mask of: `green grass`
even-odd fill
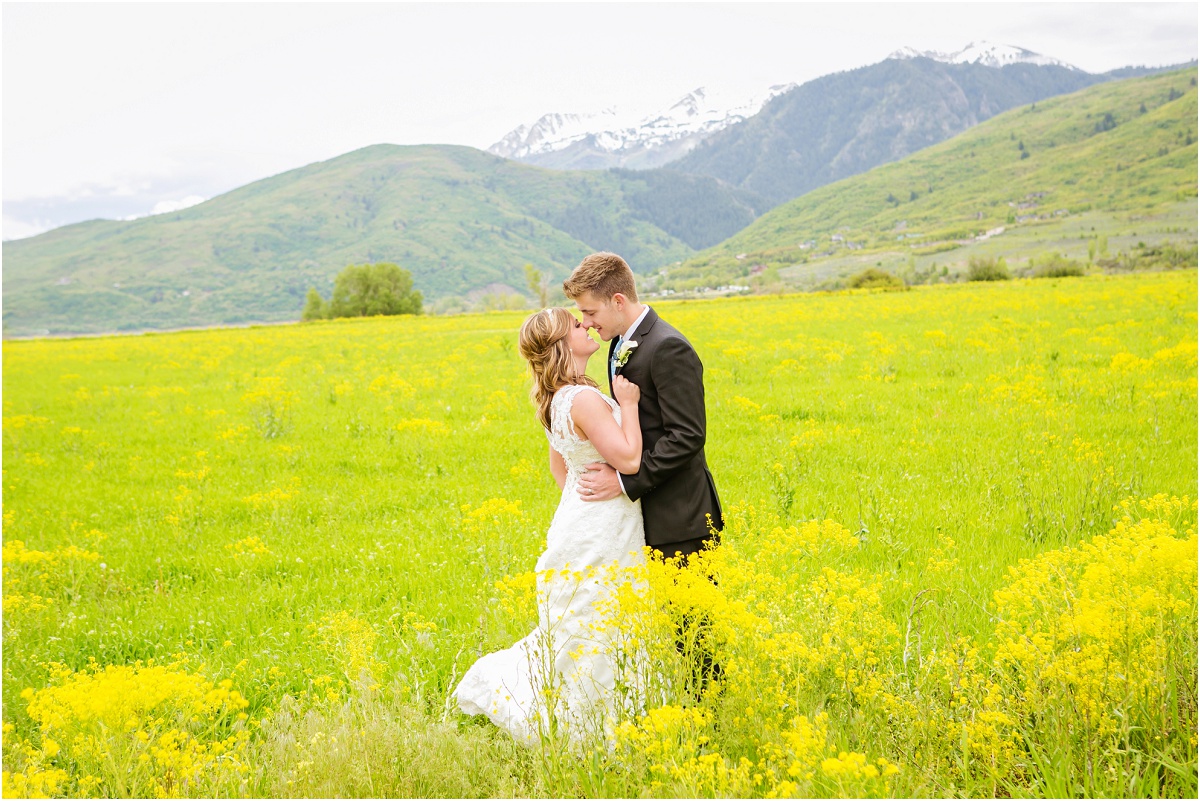
[[[4,540],[6,548],[3,689],[6,771],[23,765],[16,742],[39,739],[20,692],[49,685],[51,663],[81,668],[184,654],[192,671],[231,680],[250,703],[250,773],[221,791],[257,795],[563,795],[632,792],[616,769],[557,773],[484,723],[459,719],[447,694],[478,653],[510,645],[531,623],[505,613],[494,581],[533,568],[557,500],[514,340],[523,312],[443,318],[393,318],[123,337],[4,342]],[[861,537],[861,546],[834,566],[871,575],[881,583],[881,613],[903,631],[917,592],[929,590],[921,647],[930,660],[959,634],[984,645],[996,625],[995,592],[1018,560],[1108,532],[1125,497],[1194,494],[1197,480],[1195,272],[930,287],[895,293],[842,293],[655,304],[662,315],[691,338],[706,366],[709,461],[729,517],[731,544],[752,555],[772,539],[771,526],[830,519]],[[832,720],[834,741],[900,762],[895,795],[992,794],[996,785],[951,778],[937,763],[896,752],[905,732],[879,733],[858,717]],[[346,649],[323,647],[317,633],[339,611],[365,624],[380,690],[361,687],[345,671]],[[47,553],[74,543],[99,557],[44,568],[9,562],[8,549],[16,541]],[[497,498],[520,505],[472,525],[468,513]],[[1011,778],[1010,793],[1054,794],[1057,789]],[[731,741],[729,757],[759,758],[749,740]],[[956,567],[933,569],[950,536]],[[31,594],[51,600],[44,609],[8,605]],[[1195,740],[1183,769],[1195,790]],[[74,746],[64,741],[54,764],[69,765]],[[320,744],[317,731],[339,736],[340,749]],[[251,536],[270,552],[254,555]]]

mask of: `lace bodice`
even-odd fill
[[[558,389],[551,401],[551,429],[546,432],[550,444],[563,458],[568,470],[568,482],[575,481],[583,471],[584,466],[590,463],[605,461],[590,441],[581,439],[575,432],[571,411],[574,399],[582,390],[595,392],[608,403],[613,412],[617,425],[621,425],[621,411],[618,404],[596,388],[586,385],[569,385]]]

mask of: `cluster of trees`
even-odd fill
[[[382,315],[422,314],[423,294],[414,288],[411,274],[394,263],[381,262],[373,264],[349,265],[336,276],[332,297],[326,302],[315,288],[309,288],[301,320],[306,321],[320,319]]]

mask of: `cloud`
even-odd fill
[[[3,241],[22,239],[34,236],[56,227],[53,222],[43,219],[25,220],[17,219],[3,214],[2,233]]]
[[[59,195],[3,201],[4,219],[3,237],[5,241],[30,237],[58,227],[88,220],[101,219],[128,221],[181,210],[205,201],[210,197],[187,191],[191,187],[181,186],[176,179],[158,184],[127,182],[104,184],[78,185]]]
[[[198,195],[189,195],[181,199],[171,199],[158,201],[149,213],[128,215],[120,218],[125,221],[129,221],[145,217],[179,211],[203,202],[208,198]]]
[[[154,215],[178,211],[198,204],[204,202],[207,198],[197,195],[190,195],[179,200],[166,200],[157,202],[149,214]]]

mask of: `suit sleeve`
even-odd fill
[[[664,434],[652,447],[643,451],[640,468],[636,474],[621,474],[620,478],[626,494],[632,500],[637,500],[664,482],[687,465],[705,447],[706,429],[702,365],[693,348],[682,338],[668,337],[654,351],[651,368],[652,379],[657,392]]]

